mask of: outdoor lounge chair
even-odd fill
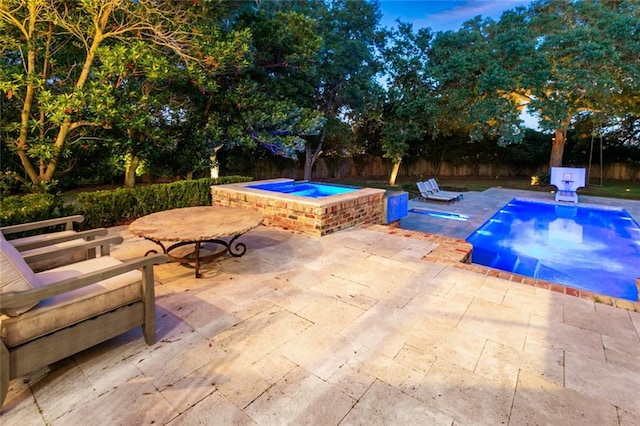
[[[80,215],[70,216],[10,226],[0,227],[0,232],[21,254],[35,272],[74,262],[85,260],[95,257],[95,248],[74,251],[69,257],[62,257],[55,255],[45,255],[49,253],[55,253],[58,249],[66,247],[83,246],[87,241],[106,236],[109,232],[104,228],[100,228],[78,232],[73,230],[73,224],[84,221],[84,217]],[[11,237],[25,233],[38,232],[38,234],[16,238]],[[35,262],[33,258],[36,254],[39,261]],[[63,226],[64,230],[55,230]]]
[[[448,203],[456,200],[458,198],[454,196],[444,195],[434,193],[430,186],[425,182],[420,181],[416,183],[423,199],[428,200],[444,201]]]
[[[75,250],[97,249],[101,253],[98,257],[40,272],[35,274],[18,250],[0,234],[0,311],[2,315],[0,319],[0,409],[8,392],[10,380],[26,375],[141,325],[146,343],[150,345],[155,343],[155,302],[153,266],[167,261],[167,255],[157,254],[122,262],[110,256],[110,244],[122,243],[122,237],[113,237],[84,242],[86,247],[65,247],[58,250],[57,255],[65,257]],[[52,256],[51,251],[45,256]]]
[[[437,194],[452,196],[455,196],[457,200],[461,200],[463,198],[463,194],[461,193],[443,190],[441,190],[435,178],[432,178],[427,181],[426,182],[430,185],[433,192]]]
[[[75,239],[74,223],[79,223],[85,220],[82,215],[69,216],[15,225],[0,227],[0,231],[11,243],[15,247],[20,251],[27,250],[52,244],[50,241],[54,241],[53,244],[72,239]],[[12,239],[11,235],[29,231],[38,231],[38,235],[36,235]],[[52,228],[59,228],[63,227],[64,229],[57,231],[51,231]]]

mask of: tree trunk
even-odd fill
[[[305,145],[305,155],[304,176],[304,180],[311,180],[312,174],[312,169],[315,162],[313,158],[313,148],[311,142],[307,141]]]
[[[389,185],[395,185],[396,183],[397,176],[400,168],[402,157],[398,158],[394,161],[393,166],[389,180]]]
[[[564,149],[566,141],[567,132],[569,124],[567,122],[562,128],[554,130],[554,136],[552,140],[552,147],[550,159],[549,167],[562,167],[563,163],[563,157]]]
[[[308,181],[312,179],[312,173],[313,167],[317,159],[320,155],[322,153],[322,149],[326,134],[323,130],[318,146],[313,150],[312,142],[307,140],[305,144],[305,155],[304,176],[304,180]]]
[[[30,131],[31,110],[34,102],[35,91],[35,87],[33,83],[34,79],[36,63],[36,50],[31,46],[33,42],[33,36],[37,20],[36,7],[34,2],[29,5],[29,16],[27,44],[29,47],[27,54],[27,78],[26,93],[21,114],[21,121],[19,137],[16,143],[16,150],[25,171],[33,183],[37,183],[40,178],[38,171],[35,169],[27,153],[29,146],[28,140]]]
[[[86,83],[88,81],[95,56],[100,45],[103,40],[103,30],[112,12],[113,6],[109,5],[102,10],[104,14],[99,17],[98,23],[95,27],[95,34],[91,45],[87,51],[87,55],[81,72],[75,85],[75,88],[82,89]],[[65,118],[59,128],[53,148],[53,155],[46,166],[46,171],[39,177],[43,181],[47,181],[52,180],[57,169],[58,161],[66,143],[70,130],[76,126],[69,118]],[[134,169],[134,186],[135,184],[135,167]]]
[[[140,162],[139,156],[131,155],[130,160],[127,162],[125,170],[125,176],[124,187],[131,188],[135,187],[136,179],[136,170]]]
[[[219,164],[216,160],[216,156],[214,155],[210,157],[211,162],[210,173],[210,178],[213,179],[218,179],[219,175]]]
[[[213,179],[217,179],[219,176],[219,162],[217,159],[217,153],[222,147],[222,145],[213,148],[212,153],[210,157],[210,177]]]

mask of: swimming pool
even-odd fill
[[[638,290],[636,280],[640,275],[640,227],[626,210],[584,205],[567,205],[514,198],[496,213],[466,239],[473,245],[472,262],[483,265],[602,294],[638,302]]]
[[[338,185],[328,184],[306,181],[288,181],[286,182],[275,182],[252,185],[248,185],[249,188],[257,189],[281,193],[304,197],[319,198],[352,192],[360,188]]]

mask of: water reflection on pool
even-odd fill
[[[626,210],[580,205],[566,205],[515,198],[509,202],[466,239],[473,245],[472,262],[601,294],[638,301],[638,291],[635,280],[640,276],[640,228]]]

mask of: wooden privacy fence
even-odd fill
[[[436,167],[426,160],[420,159],[409,162],[403,162],[398,177],[466,176],[483,177],[508,177],[523,176],[527,177],[542,172],[548,172],[548,167],[536,169],[517,169],[502,165],[493,165],[481,164],[477,165],[457,164],[445,162]],[[390,176],[392,165],[387,159],[373,157],[364,162],[355,162],[351,159],[333,160],[320,157],[313,168],[313,179],[350,178],[357,178]],[[253,170],[247,173],[257,179],[266,179],[280,177],[288,177],[298,180],[304,179],[304,162],[292,162],[288,167],[278,167],[267,161],[256,161],[253,165]],[[603,179],[610,180],[640,181],[640,165],[616,163],[603,166]],[[589,174],[589,179],[599,179],[601,175],[600,165],[592,165]],[[587,165],[572,164],[564,166],[573,167],[587,167]]]

